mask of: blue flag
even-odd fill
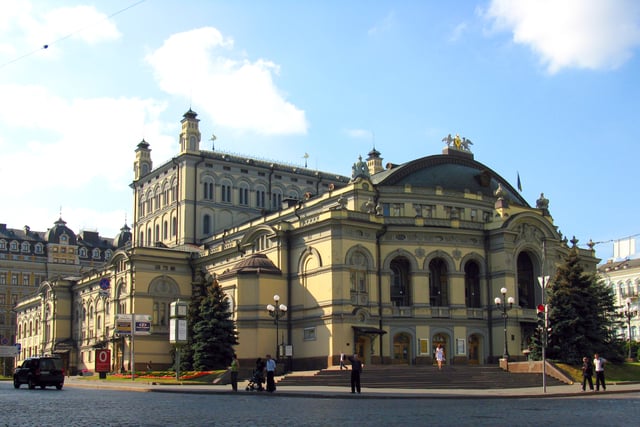
[[[517,176],[517,187],[520,192],[522,192],[522,187],[520,178],[519,173],[518,171]]]

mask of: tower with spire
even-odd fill
[[[151,152],[150,145],[143,139],[138,145],[135,151],[134,172],[134,180],[136,181],[151,171],[153,166],[151,158]]]
[[[195,154],[199,153],[200,148],[199,146],[201,139],[201,134],[199,130],[199,119],[197,119],[197,114],[190,108],[183,116],[181,121],[182,127],[179,137],[180,143],[180,154],[188,153]]]

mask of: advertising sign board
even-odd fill
[[[95,355],[95,372],[109,372],[110,370],[111,351],[108,349],[97,349]]]
[[[152,316],[143,314],[118,314],[116,317],[116,327],[115,332],[121,335],[131,335],[133,318],[135,317],[135,335],[151,335],[151,324]]]

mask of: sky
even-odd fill
[[[155,167],[177,155],[181,116],[190,108],[197,112],[203,137],[201,147],[290,164],[349,176],[354,162],[375,147],[386,162],[399,164],[442,152],[442,138],[451,133],[470,139],[475,158],[515,185],[520,176],[523,196],[532,207],[543,192],[556,226],[567,238],[577,237],[582,248],[592,238],[599,259],[613,258],[613,242],[640,235],[638,188],[640,138],[640,2],[633,0],[461,0],[444,2],[439,0],[269,0],[123,0],[93,1],[3,0],[0,22],[0,222],[10,227],[46,231],[61,216],[73,231],[96,230],[104,237],[114,237],[125,223],[131,225],[133,164],[137,144],[143,139],[150,143]]]

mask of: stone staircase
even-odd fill
[[[363,371],[361,379],[363,387],[380,388],[425,389],[490,389],[513,388],[542,387],[542,374],[536,373],[513,373],[507,372],[494,365],[476,366],[445,366],[440,370],[431,366],[388,365],[367,365]],[[313,373],[289,373],[277,382],[281,385],[302,386],[348,386],[350,381],[350,371],[337,369],[334,367]],[[547,375],[547,386],[565,384]]]

